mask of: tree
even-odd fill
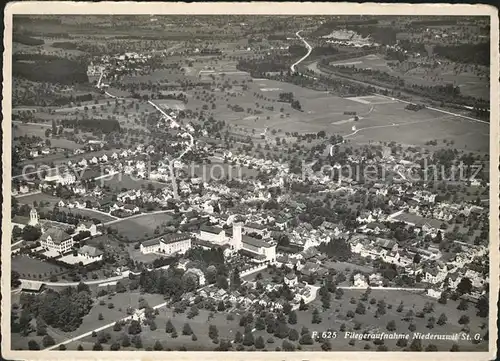
[[[366,313],[366,309],[365,305],[361,302],[358,302],[355,312],[358,314],[364,314]]]
[[[133,342],[135,348],[138,349],[143,348],[142,340],[140,336],[140,335],[136,334],[138,335],[133,336],[132,340],[132,344]]]
[[[438,319],[437,324],[441,326],[445,324],[446,324],[447,320],[447,316],[443,313],[442,312]]]
[[[442,292],[439,299],[438,298],[438,303],[443,304],[447,304],[447,294],[446,292]]]
[[[122,326],[120,322],[116,322],[113,327],[113,330],[116,332],[118,332],[122,330]]]
[[[462,325],[467,325],[470,321],[469,317],[467,315],[463,315],[459,318],[458,323]]]
[[[116,284],[115,289],[117,293],[122,293],[126,292],[126,288],[119,280]]]
[[[172,323],[170,319],[168,321],[167,319],[166,326],[166,333],[172,333],[175,329],[175,328]]]
[[[243,341],[243,337],[240,331],[237,331],[235,335],[235,337],[234,342],[237,343],[241,343]]]
[[[458,310],[467,310],[469,306],[467,301],[465,299],[461,299],[461,300],[458,306],[457,307]]]
[[[141,333],[142,329],[140,324],[139,321],[136,320],[132,320],[128,328],[128,333],[131,335],[136,335],[140,333]]]
[[[456,290],[458,294],[462,295],[465,294],[469,294],[472,292],[472,288],[473,288],[471,280],[467,277],[463,277],[457,286]]]
[[[293,310],[289,313],[288,322],[288,323],[293,325],[297,323],[297,315],[295,311]]]
[[[429,344],[425,349],[426,352],[434,352],[438,351],[438,350],[437,346],[433,344]]]
[[[39,316],[36,320],[36,332],[38,336],[43,336],[47,334],[47,325],[43,319]]]
[[[459,351],[459,347],[458,344],[454,343],[451,348],[450,351],[451,352],[457,352]]]
[[[332,349],[332,347],[330,341],[327,339],[326,339],[322,342],[321,347],[323,351],[331,351]]]
[[[28,343],[28,349],[31,350],[40,350],[40,347],[38,343],[34,340],[30,340]]]
[[[408,326],[409,331],[414,332],[416,329],[416,325],[414,323],[410,323],[409,328]]]
[[[314,341],[312,338],[310,333],[309,332],[302,335],[299,341],[299,344],[304,345],[311,345],[315,342]]]
[[[288,337],[291,341],[294,341],[298,340],[300,336],[299,335],[298,331],[294,329],[290,329]]]
[[[127,334],[123,334],[122,341],[122,346],[125,347],[129,347],[131,344],[129,336]]]
[[[243,338],[243,345],[246,346],[252,346],[254,343],[254,337],[252,333],[253,332],[246,332]]]
[[[417,352],[422,351],[422,344],[420,339],[416,338],[415,338],[410,345],[410,351]]]
[[[77,348],[78,351],[83,351],[84,349],[82,345],[80,343]]]
[[[100,314],[99,312],[98,316],[98,320],[103,320],[104,318],[101,312]]]
[[[312,316],[312,322],[313,324],[317,324],[321,323],[322,320],[320,315],[318,309],[314,309]]]
[[[388,331],[395,331],[396,329],[396,325],[394,320],[390,320],[392,321],[389,321],[386,327]]]
[[[408,343],[408,340],[406,338],[402,337],[400,338],[399,338],[396,344],[399,347],[406,347]]]
[[[262,336],[258,336],[256,340],[255,341],[255,345],[256,349],[261,349],[265,348],[265,344],[263,339]]]
[[[308,308],[308,307],[305,303],[303,298],[301,298],[299,306],[299,310],[302,311],[307,310]]]
[[[485,296],[481,296],[476,304],[476,309],[478,310],[476,315],[480,317],[488,317],[489,311],[489,302],[487,297]]]
[[[193,334],[193,332],[189,324],[190,323],[185,323],[183,327],[183,329],[182,334],[185,335],[189,335]]]
[[[118,351],[121,347],[120,343],[116,342],[115,341],[112,345],[111,343],[110,350],[113,351]]]
[[[156,341],[153,348],[156,351],[161,351],[163,350],[163,346],[159,340],[156,340]]]
[[[21,285],[20,276],[18,272],[13,270],[11,272],[11,286],[12,288],[16,288],[20,286]]]
[[[103,351],[103,348],[101,344],[98,341],[94,343],[93,348],[92,350],[95,351]]]
[[[434,317],[430,317],[428,320],[427,327],[428,328],[432,329],[433,327],[434,329],[435,319]]]
[[[42,343],[45,348],[55,345],[55,342],[51,335],[45,335],[42,340]]]
[[[214,325],[210,325],[209,328],[209,337],[213,340],[218,338],[218,330],[216,326]]]
[[[150,329],[151,331],[155,331],[157,328],[157,326],[154,320],[151,320],[150,323]]]
[[[294,344],[291,343],[286,340],[284,340],[282,344],[282,347],[283,351],[292,352],[290,351],[295,351],[295,347]]]

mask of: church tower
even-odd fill
[[[242,223],[240,222],[233,222],[233,233],[231,245],[236,252],[242,248]]]
[[[30,212],[30,218],[29,225],[32,226],[37,226],[39,223],[39,219],[38,214],[35,208],[32,208]]]

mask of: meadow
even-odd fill
[[[154,230],[158,227],[162,227],[164,224],[172,219],[171,215],[168,213],[158,213],[156,214],[147,214],[129,219],[125,219],[119,222],[110,225],[110,227],[114,229],[125,237],[132,241],[144,240],[155,237]]]

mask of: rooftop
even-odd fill
[[[204,225],[200,227],[201,231],[202,231],[214,234],[218,234],[224,230],[220,227],[217,227]]]
[[[67,233],[62,230],[58,228],[50,228],[42,235],[41,240],[46,241],[50,235],[52,242],[53,242],[57,244],[60,243],[65,240],[69,239],[71,237]]]
[[[252,237],[245,235],[243,235],[242,238],[242,243],[245,243],[255,247],[259,247],[269,248],[274,246],[275,244],[262,240]]]
[[[104,253],[98,249],[97,248],[92,246],[85,245],[78,250],[78,254],[87,255],[94,257],[100,256]]]

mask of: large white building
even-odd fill
[[[41,246],[50,251],[61,253],[65,253],[71,250],[74,244],[73,238],[62,230],[58,228],[50,228],[45,232],[43,233],[40,239]]]
[[[53,169],[55,170],[51,170],[44,176],[44,181],[48,183],[53,183],[57,184],[66,185],[72,184],[76,182],[76,176],[72,173],[68,171],[64,171],[57,169]]]
[[[266,262],[273,263],[276,261],[276,242],[272,240],[264,240],[251,237],[247,235],[243,235],[243,225],[239,222],[233,222],[232,234],[231,238],[227,236],[225,230],[219,227],[211,227],[203,226],[200,231],[198,238],[204,241],[219,245],[228,244],[233,251],[238,251],[243,254],[252,258],[257,263],[262,263]]]
[[[220,227],[208,226],[205,225],[201,227],[199,236],[197,237],[202,240],[220,245],[227,243],[228,243],[228,238],[226,237],[226,233],[224,229]]]
[[[180,254],[184,253],[191,248],[191,235],[184,233],[175,233],[146,241],[141,244],[140,249],[143,254],[154,253],[161,253],[167,255]]]

